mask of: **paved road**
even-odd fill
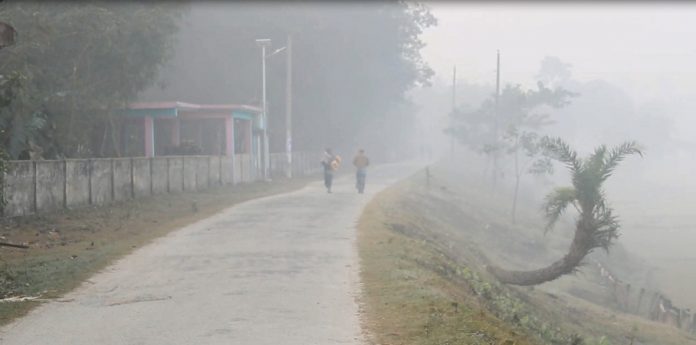
[[[254,200],[230,208],[217,215],[176,231],[138,250],[97,275],[61,300],[44,304],[25,317],[0,330],[0,343],[10,345],[68,344],[73,345],[90,344],[237,344],[300,345],[363,344],[358,313],[359,275],[354,226],[362,209],[373,194],[416,170],[417,164],[398,164],[375,168],[368,175],[367,189],[363,196],[355,192],[352,175],[336,179],[333,194],[327,194],[319,181],[297,192]]]

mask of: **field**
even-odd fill
[[[358,243],[362,262],[362,278],[365,293],[363,300],[366,326],[375,344],[612,344],[632,344],[673,345],[696,344],[696,338],[673,328],[599,306],[568,293],[568,285],[600,298],[604,292],[592,280],[592,270],[535,288],[521,288],[502,285],[487,273],[485,267],[492,261],[504,266],[531,267],[547,262],[567,246],[567,229],[546,237],[540,233],[534,207],[526,207],[516,224],[512,224],[498,197],[489,197],[485,189],[475,183],[468,185],[444,169],[432,169],[435,179],[427,186],[424,174],[420,174],[382,193],[369,205],[360,222]]]

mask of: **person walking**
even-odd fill
[[[327,193],[331,193],[334,172],[336,172],[340,166],[341,160],[340,156],[334,155],[331,149],[327,148],[324,154],[324,158],[321,162],[323,167],[324,175],[324,183],[327,190]]]
[[[364,193],[365,184],[366,176],[366,168],[370,164],[369,159],[365,154],[364,149],[360,149],[358,153],[353,160],[353,164],[356,168],[356,188],[360,194]]]

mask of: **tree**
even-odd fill
[[[0,109],[6,107],[10,102],[13,97],[14,89],[16,82],[16,78],[6,79],[0,79]],[[0,21],[0,49],[13,45],[16,40],[16,30],[10,25]],[[6,168],[7,155],[3,147],[0,146],[0,209],[4,208],[6,201],[4,193],[4,179]],[[2,127],[0,127],[0,137],[4,134]]]
[[[541,63],[540,69],[536,76],[536,79],[551,87],[562,86],[570,80],[572,76],[571,65],[564,62],[557,57],[551,56],[546,56]]]
[[[293,148],[310,151],[330,145],[338,150],[355,148],[354,139],[375,155],[371,147],[387,146],[399,149],[403,146],[395,134],[410,121],[408,112],[415,112],[405,99],[406,91],[429,83],[433,73],[419,53],[424,44],[419,36],[424,29],[437,23],[426,6],[410,2],[392,1],[365,4],[319,4],[305,5],[278,3],[272,6],[240,4],[207,3],[193,4],[186,18],[190,24],[181,29],[175,57],[165,67],[160,79],[162,88],[151,87],[140,95],[143,101],[177,99],[197,103],[247,103],[258,104],[261,98],[260,52],[255,43],[256,38],[271,38],[274,49],[284,46],[288,35],[292,35],[293,52]],[[286,71],[282,53],[267,59],[267,77],[270,145],[272,150],[283,150],[285,146],[284,98]]]
[[[578,158],[578,154],[560,138],[545,139],[544,146],[549,155],[566,166],[572,175],[572,186],[557,188],[547,195],[543,208],[547,222],[545,231],[551,230],[559,219],[570,206],[579,212],[576,222],[575,234],[567,254],[561,259],[544,268],[531,271],[510,271],[491,265],[488,270],[504,283],[518,285],[536,285],[553,280],[575,271],[587,255],[597,248],[609,249],[619,234],[620,223],[606,200],[603,185],[622,161],[629,155],[638,154],[642,156],[642,151],[635,142],[626,142],[611,149],[604,145],[595,148],[594,152],[584,159]]]
[[[507,143],[508,153],[512,155],[514,160],[513,172],[515,179],[511,216],[514,224],[516,221],[516,214],[520,183],[523,175],[528,174],[540,175],[553,173],[553,167],[548,156],[543,154],[544,140],[537,133],[525,131],[520,132],[513,128],[508,131],[504,139]]]
[[[0,51],[0,74],[7,80],[13,80],[14,96],[6,107],[0,110],[0,124],[3,134],[1,144],[12,158],[27,157],[52,158],[117,154],[116,120],[111,114],[111,110],[121,107],[135,98],[138,92],[153,83],[160,66],[168,57],[177,27],[179,12],[177,5],[154,5],[132,3],[118,4],[103,2],[69,3],[23,2],[5,2],[0,5],[0,19],[9,22],[21,33],[15,45]]]
[[[515,189],[513,195],[513,203],[512,218],[514,222],[520,180],[523,174],[527,172],[544,173],[550,170],[542,169],[544,160],[538,161],[534,166],[535,170],[529,170],[527,164],[520,164],[520,151],[524,151],[529,158],[540,158],[537,146],[538,131],[551,124],[549,109],[558,109],[566,106],[576,94],[559,87],[552,89],[546,87],[542,82],[537,82],[537,89],[523,90],[520,85],[512,86],[508,85],[503,90],[496,105],[495,95],[485,100],[477,110],[467,112],[457,108],[452,115],[452,125],[445,131],[450,135],[454,136],[460,143],[472,149],[476,152],[487,156],[492,160],[497,160],[502,157],[511,158],[515,177]],[[493,174],[495,184],[496,177],[499,173],[494,165]]]

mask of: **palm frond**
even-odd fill
[[[593,172],[597,172],[601,171],[601,170],[604,165],[605,159],[608,149],[606,145],[600,145],[594,149],[593,153],[584,161],[584,170]]]
[[[573,204],[577,198],[576,195],[576,190],[572,187],[560,187],[557,188],[546,196],[543,208],[544,213],[547,220],[547,224],[545,228],[545,232],[550,231],[569,205]]]
[[[581,163],[577,156],[577,152],[570,148],[570,145],[566,143],[563,139],[559,138],[543,137],[541,144],[546,155],[566,165],[574,174],[581,170]]]
[[[612,174],[614,170],[618,165],[625,157],[629,155],[636,154],[643,156],[643,152],[640,146],[634,141],[629,141],[622,144],[618,146],[614,147],[605,159],[603,163],[603,168],[600,173],[603,180],[606,180]]]
[[[613,209],[607,205],[605,201],[601,200],[597,205],[593,213],[593,228],[595,229],[592,234],[593,244],[594,247],[600,247],[607,251],[615,239],[617,239],[619,235],[618,231],[620,227],[618,216],[613,215]]]

